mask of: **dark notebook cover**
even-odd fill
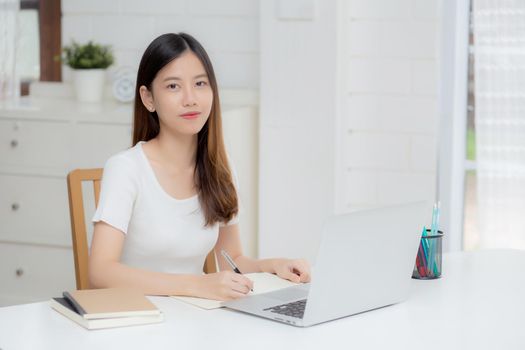
[[[80,315],[80,313],[76,310],[74,306],[68,299],[60,297],[56,297],[58,298],[53,298],[54,300],[70,310]]]

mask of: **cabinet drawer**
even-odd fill
[[[21,176],[0,174],[0,222],[0,240],[33,243],[63,245],[71,245],[69,209],[66,178],[60,178],[29,176]]]
[[[74,126],[73,138],[74,136],[73,149],[70,151],[72,155],[71,169],[78,168],[99,168],[103,167],[107,159],[113,155],[130,147],[132,142],[132,130],[130,125],[111,125],[89,124],[78,124]]]
[[[1,164],[10,165],[19,165],[35,167],[60,168],[65,169],[69,165],[71,148],[70,142],[71,138],[71,124],[67,123],[51,122],[25,121],[18,121],[0,120],[0,160]]]
[[[9,300],[18,300],[33,301],[46,300],[52,297],[61,296],[63,291],[75,289],[75,279],[73,254],[71,249],[0,243],[0,304]]]

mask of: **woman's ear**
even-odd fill
[[[156,111],[154,106],[152,93],[150,92],[146,86],[142,85],[139,89],[141,100],[143,104],[146,108],[148,111],[152,112]]]

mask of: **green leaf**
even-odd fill
[[[63,59],[67,65],[74,69],[106,69],[114,63],[114,57],[110,46],[104,46],[90,41],[86,44],[81,45],[72,40],[71,45],[65,46],[63,49],[64,55]]]

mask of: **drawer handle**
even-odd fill
[[[16,268],[16,276],[19,277],[23,275],[24,274],[24,270],[22,268],[18,268],[17,270]]]
[[[12,140],[11,143],[10,142],[12,148],[14,148],[18,146],[18,141],[16,140]]]
[[[21,206],[17,203],[13,203],[11,207],[13,211],[17,211],[20,207]]]

